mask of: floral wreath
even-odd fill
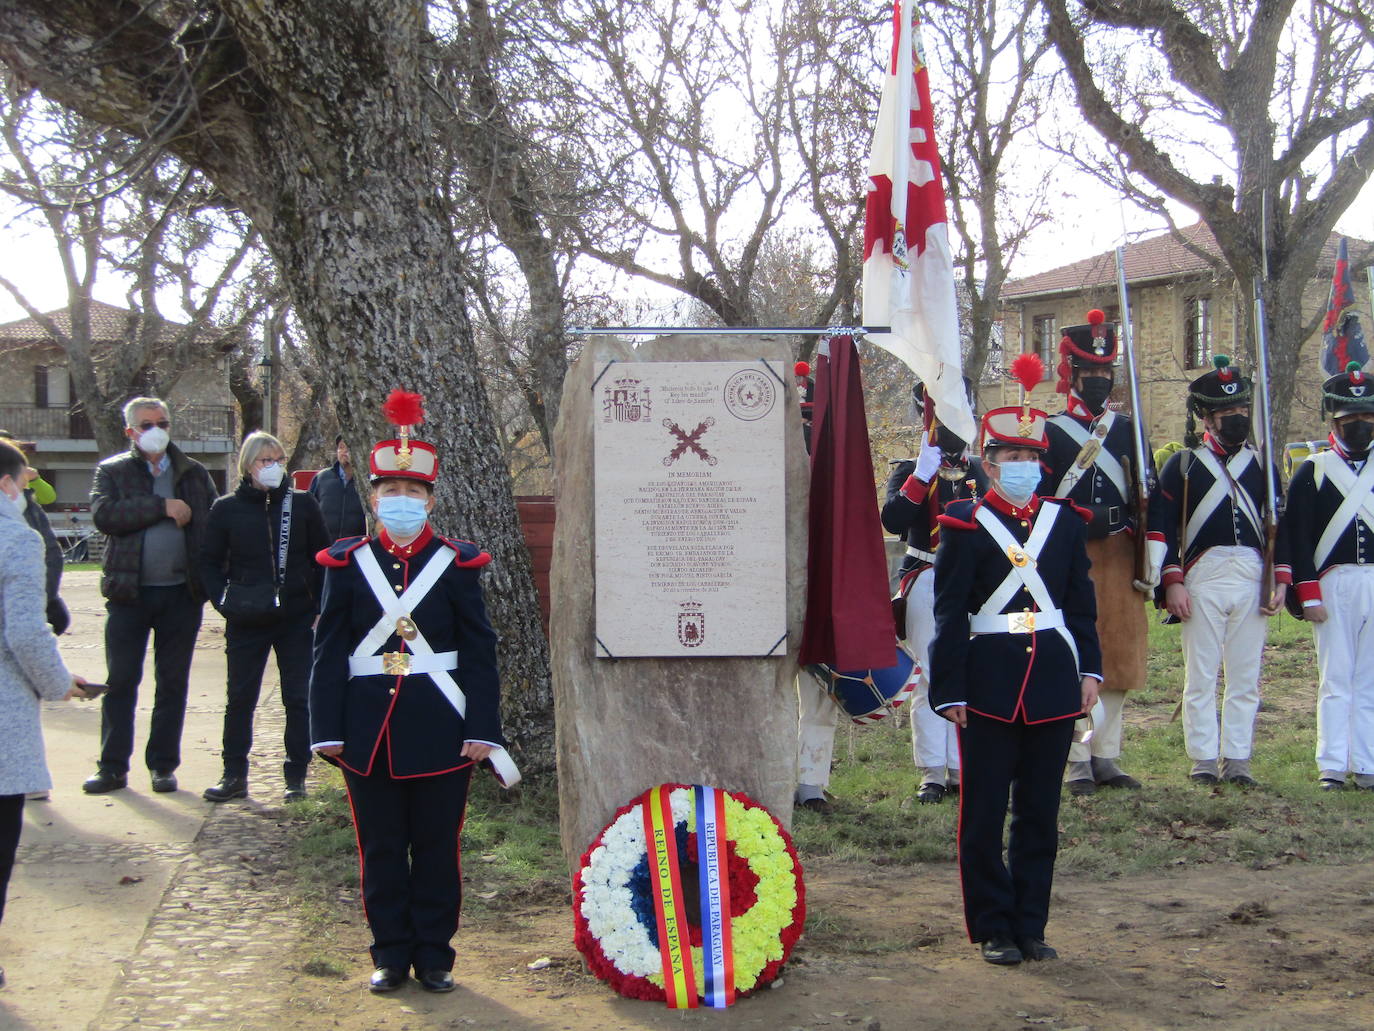
[[[802,868],[788,834],[767,809],[744,794],[699,786],[666,784],[643,793],[619,810],[583,855],[574,882],[575,943],[596,975],[625,997],[668,1002],[669,1006],[695,1007],[698,995],[710,1006],[727,1006],[737,993],[749,992],[774,980],[802,932],[806,913]],[[704,949],[702,925],[708,922],[706,908],[690,898],[698,871],[702,798],[715,799],[717,841],[723,841],[720,883],[729,918],[723,965],[710,954],[720,952],[718,937],[713,935],[714,949]],[[685,914],[681,968],[688,968],[685,997],[681,979],[665,978],[670,944],[663,940],[664,912],[658,902],[655,858],[661,847],[674,848],[681,877],[675,868],[672,886],[690,899],[679,914]],[[671,823],[671,839],[651,848],[645,824],[661,806],[664,829]],[[726,971],[724,992],[719,985],[722,968]]]

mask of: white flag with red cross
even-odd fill
[[[869,333],[866,339],[898,357],[924,382],[940,422],[968,442],[976,440],[976,429],[963,378],[952,253],[949,240],[940,161],[935,140],[927,70],[911,10],[915,0],[896,0],[893,19],[894,42],[872,146],[866,207],[863,283],[863,318],[865,325],[891,327],[888,333]]]

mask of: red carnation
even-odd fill
[[[1106,318],[1105,314],[1102,310],[1094,308],[1087,313],[1087,320],[1090,325],[1096,326],[1104,322]]]
[[[794,375],[803,378],[809,377],[811,373],[811,368],[808,362],[804,361],[797,361],[794,366]]]

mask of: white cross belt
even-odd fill
[[[350,676],[375,675],[369,672],[354,672],[355,663],[362,669],[372,670],[374,659],[379,673],[387,672],[384,666],[388,656],[374,653],[396,633],[397,621],[409,615],[427,595],[453,560],[446,547],[434,554],[416,578],[401,595],[395,597],[369,544],[354,551],[358,566],[382,610],[382,616],[350,657]],[[457,667],[457,652],[435,653],[417,627],[415,637],[406,642],[410,650],[411,673],[427,675],[462,719],[466,714],[466,697],[450,673]],[[511,787],[522,778],[505,748],[494,745],[489,760],[495,773],[504,786]]]

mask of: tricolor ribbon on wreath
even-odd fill
[[[695,1008],[702,1003],[711,1008],[723,1008],[735,1002],[730,922],[728,880],[725,865],[725,819],[724,794],[713,787],[696,785],[691,788],[697,821],[700,915],[702,933],[704,998],[698,998],[692,960],[686,902],[684,898],[681,861],[677,848],[670,799],[671,788],[663,785],[652,789],[644,809],[645,836],[649,846],[649,865],[667,1005],[671,1008]]]

